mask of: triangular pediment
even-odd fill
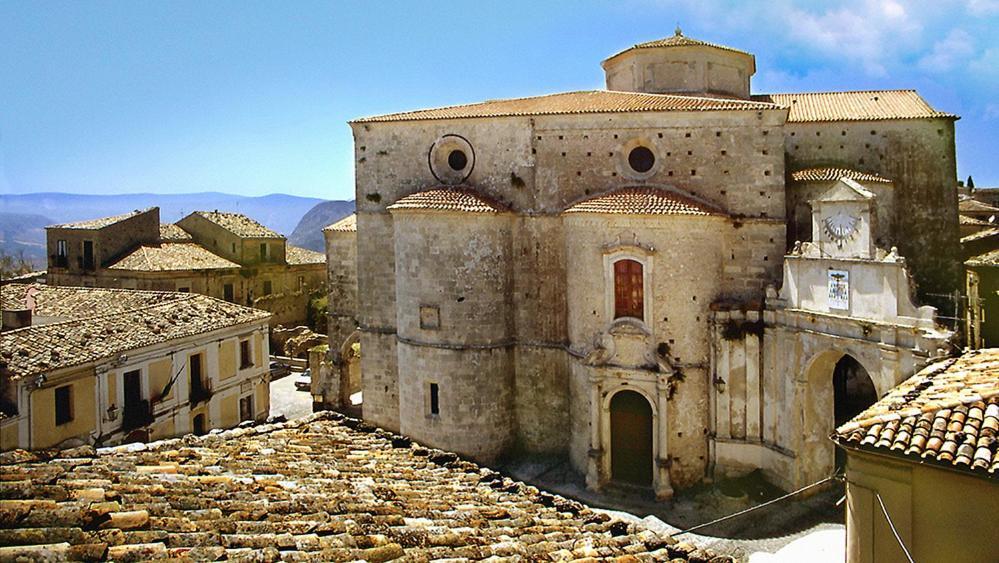
[[[818,202],[866,202],[874,200],[875,194],[856,181],[844,177],[839,179],[836,183],[815,200]]]

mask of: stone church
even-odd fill
[[[912,90],[753,95],[750,88],[756,59],[747,52],[686,37],[679,30],[668,38],[635,45],[603,61],[607,90],[568,92],[368,117],[354,121],[357,216],[326,232],[330,264],[356,260],[356,276],[331,281],[331,340],[334,363],[343,364],[359,342],[364,419],[428,444],[489,462],[514,452],[564,455],[595,490],[616,481],[650,489],[660,498],[709,478],[760,469],[777,484],[789,489],[826,477],[837,467],[830,432],[949,347],[953,333],[936,323],[933,296],[955,290],[959,280],[954,115],[935,110]],[[325,404],[338,407],[344,394],[336,375],[320,385]]]

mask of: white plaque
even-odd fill
[[[849,272],[842,270],[828,270],[828,304],[831,309],[849,309]]]

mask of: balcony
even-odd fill
[[[50,258],[50,262],[52,267],[61,268],[68,268],[69,261],[68,256],[64,255],[51,255]]]
[[[147,426],[153,422],[154,418],[151,406],[149,400],[141,400],[136,403],[126,403],[122,415],[122,428],[123,432],[127,433],[133,430]]]

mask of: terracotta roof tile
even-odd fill
[[[0,559],[114,559],[141,560],[160,557],[200,560],[421,561],[442,560],[596,560],[641,561],[689,560],[729,562],[733,559],[666,537],[636,524],[628,524],[581,504],[510,479],[445,452],[424,448],[408,440],[333,413],[318,413],[296,421],[233,429],[216,434],[97,450],[86,446],[61,452],[11,452],[0,455],[4,470],[4,493],[0,505],[0,521],[8,523],[0,533]]]
[[[959,212],[964,213],[999,214],[999,209],[993,206],[974,199],[966,198],[960,200],[958,206]]]
[[[867,121],[930,118],[956,118],[956,115],[935,111],[915,90],[880,90],[873,91],[794,93],[754,95],[753,100],[770,102],[791,108],[788,118],[788,123],[844,121]]]
[[[109,267],[114,270],[145,271],[170,271],[239,268],[239,265],[207,250],[201,246],[192,242],[165,242],[158,245],[142,245]]]
[[[994,224],[978,218],[960,214],[959,217],[959,225],[964,226],[975,226],[990,227]]]
[[[285,238],[284,236],[270,229],[256,221],[240,213],[213,211],[195,211],[194,214],[214,223],[226,230],[238,236],[246,238]]]
[[[160,240],[174,242],[185,242],[193,240],[191,235],[175,224],[171,223],[160,224]]]
[[[936,362],[894,388],[882,399],[853,419],[836,430],[834,440],[845,445],[868,447],[917,460],[926,460],[985,475],[995,476],[999,471],[999,348],[967,352],[959,357]]]
[[[390,121],[433,120],[468,118],[606,113],[733,110],[755,111],[780,109],[777,105],[767,102],[677,95],[603,91],[598,90],[561,93],[532,97],[488,101],[479,103],[420,110],[356,119],[355,123]]]
[[[286,260],[289,265],[322,264],[326,263],[326,258],[325,254],[296,246],[286,245]]]
[[[965,261],[965,265],[974,267],[989,266],[999,266],[999,249],[996,249],[971,258]]]
[[[356,219],[357,219],[356,214],[351,214],[346,217],[324,228],[323,231],[336,232],[356,232],[357,228]]]
[[[37,286],[35,315],[39,315],[39,322],[56,321],[0,332],[0,361],[15,379],[117,356],[124,352],[158,343],[240,324],[266,320],[270,313],[197,294],[47,286]],[[11,284],[0,287],[4,307],[24,308],[24,297],[31,286]]]
[[[961,244],[964,244],[992,237],[999,235],[999,228],[988,228],[965,236],[960,239]]]
[[[635,45],[627,49],[623,50],[608,58],[609,60],[635,49],[641,49],[671,47],[710,47],[733,52],[752,57],[753,55],[745,51],[726,46],[695,39],[684,36],[678,29],[673,36],[641,43]]]
[[[854,170],[842,168],[824,167],[811,168],[795,171],[791,173],[792,180],[796,182],[831,181],[836,181],[844,177],[858,182],[873,183],[892,183],[892,181],[875,173],[866,173]]]
[[[123,220],[128,219],[147,212],[154,208],[149,208],[141,210],[135,210],[128,213],[89,220],[47,226],[47,228],[73,229],[90,230],[97,230],[114,224]]]
[[[563,212],[568,214],[581,213],[676,215],[726,215],[723,211],[711,204],[700,201],[692,197],[660,189],[650,188],[624,188],[584,200],[570,206]]]
[[[502,213],[509,210],[506,206],[467,187],[452,188],[448,187],[432,188],[406,196],[386,208],[393,211],[402,210],[421,210],[472,213]]]

